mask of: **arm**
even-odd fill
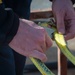
[[[34,57],[39,59],[43,61],[45,61],[47,58],[44,52],[52,45],[52,42],[50,38],[44,28],[41,27],[36,25],[36,24],[30,21],[23,19],[19,19],[15,13],[11,10],[6,9],[6,11],[3,5],[3,3],[1,3],[0,6],[0,46],[6,44],[10,46],[15,51],[20,54],[28,57]]]

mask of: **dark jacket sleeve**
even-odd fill
[[[71,0],[74,5],[75,1],[75,0]]]
[[[75,0],[71,0],[74,5],[75,1]],[[53,0],[48,0],[51,1]]]
[[[19,23],[19,19],[17,15],[10,9],[6,9],[4,8],[4,4],[2,2],[0,5],[0,46],[4,44],[10,44],[8,43],[12,40],[16,33],[18,29]]]

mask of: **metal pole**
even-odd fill
[[[58,47],[58,75],[67,75],[67,58],[63,55],[65,54],[61,53],[60,49]]]

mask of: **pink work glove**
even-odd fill
[[[71,0],[53,0],[53,3],[52,8],[54,16],[56,21],[57,27],[59,33],[65,34],[65,39],[67,40],[71,39],[75,37],[75,12],[73,7],[72,4]]]
[[[52,43],[52,41],[48,35],[44,28],[41,27],[36,25],[35,23],[24,19],[20,19],[20,23],[17,33],[13,39],[9,44],[10,47],[12,48],[18,53],[25,56],[30,57],[34,57],[39,59],[43,61],[46,61],[47,58],[44,52],[50,47],[51,47]]]

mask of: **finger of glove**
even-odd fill
[[[49,35],[46,33],[46,49],[50,48],[52,45],[53,44],[51,39]]]
[[[75,34],[71,33],[67,33],[69,34],[65,35],[65,40],[73,39],[75,36]]]
[[[44,62],[48,59],[47,58],[45,54],[41,52],[40,52],[37,50],[33,50],[31,54],[28,56],[33,57],[39,59]]]
[[[65,29],[64,18],[62,14],[59,14],[55,16],[56,20],[57,25],[56,23],[57,26],[57,29],[59,33],[64,34],[65,34]]]

